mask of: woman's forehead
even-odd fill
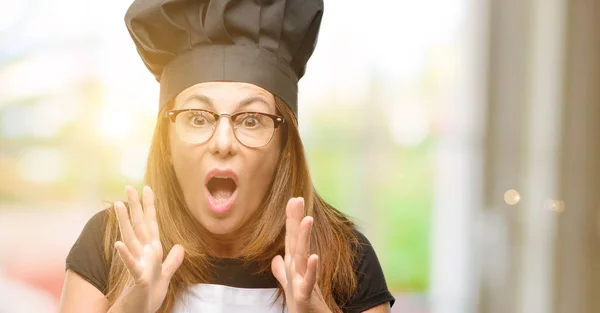
[[[195,107],[200,106],[214,110],[218,112],[228,112],[236,110],[240,106],[250,106],[255,109],[262,108],[271,111],[275,109],[275,102],[272,93],[258,86],[249,83],[233,82],[205,82],[190,87],[181,92],[175,99],[175,108],[178,109]]]

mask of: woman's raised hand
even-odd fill
[[[179,245],[174,245],[163,262],[163,250],[160,240],[153,193],[149,186],[144,186],[142,193],[142,203],[140,203],[138,194],[133,187],[127,187],[128,202],[130,207],[130,215],[123,202],[115,202],[115,208],[122,240],[115,243],[115,247],[132,277],[133,285],[124,291],[109,312],[126,312],[155,313],[160,307],[165,298],[170,279],[182,263],[184,255],[184,248]]]
[[[318,256],[315,253],[309,256],[310,236],[313,220],[311,216],[304,217],[304,198],[293,198],[288,201],[286,209],[286,214],[285,257],[278,255],[272,261],[271,266],[273,274],[283,287],[289,313],[330,312],[317,285]]]

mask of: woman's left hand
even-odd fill
[[[283,287],[285,295],[286,303],[289,313],[326,313],[331,312],[325,302],[316,282],[317,278],[318,257],[315,253],[309,256],[310,235],[313,222],[313,218],[309,216],[304,217],[304,198],[292,198],[287,202],[286,213],[287,217],[286,224],[285,247],[285,258],[279,255],[273,258],[271,265],[272,271],[276,278]]]

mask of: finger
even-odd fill
[[[307,263],[309,254],[310,236],[311,231],[313,223],[313,218],[310,216],[306,216],[302,221],[299,228],[297,245],[296,246],[296,252],[294,256],[295,268],[296,272],[304,277],[307,267]]]
[[[145,221],[149,232],[150,240],[155,241],[160,240],[159,233],[159,229],[156,216],[156,211],[154,201],[154,196],[153,192],[149,186],[145,186],[142,191],[142,198],[144,210]]]
[[[144,244],[148,242],[147,230],[144,221],[144,215],[141,203],[137,192],[132,186],[126,186],[127,193],[130,210],[131,214],[131,218],[134,231],[139,240]]]
[[[303,214],[303,202],[304,202],[302,198],[294,198],[289,200],[286,209],[286,213],[287,217],[286,222],[286,254],[293,256],[295,252],[297,242],[298,232],[298,228],[302,218]]]
[[[184,248],[180,245],[175,244],[172,248],[168,254],[163,264],[163,276],[170,280],[176,271],[181,265],[183,261],[184,257]]]
[[[271,269],[274,276],[279,282],[281,286],[285,289],[287,288],[287,284],[286,267],[285,263],[283,259],[280,255],[276,255],[273,259],[271,263]]]
[[[295,198],[290,198],[287,203],[286,208],[286,218],[285,239],[285,255],[289,255],[290,251],[289,252],[291,245],[291,231],[292,227],[290,217],[291,208],[292,204],[295,200]]]
[[[287,278],[288,286],[290,288],[292,288],[294,276],[293,275],[295,272],[295,266],[293,261],[293,257],[290,253],[289,255],[285,255],[284,260],[284,264],[285,264],[284,268],[285,274]]]
[[[141,250],[142,246],[136,236],[134,232],[129,218],[127,209],[123,203],[119,201],[114,203],[114,207],[116,211],[117,220],[118,222],[122,240],[132,254],[138,258],[141,254]]]
[[[310,296],[312,291],[315,286],[317,279],[318,261],[318,257],[315,253],[308,258],[306,275],[304,277],[301,287],[301,291],[303,295]]]
[[[131,253],[125,244],[121,241],[117,241],[114,246],[117,250],[120,257],[126,266],[129,272],[134,279],[138,279],[142,275],[143,269],[136,259]]]

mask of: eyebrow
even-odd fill
[[[243,100],[236,105],[235,112],[241,108],[257,102],[262,103],[270,110],[271,106],[264,97],[257,96],[253,96]],[[206,96],[202,94],[194,94],[185,98],[184,102],[183,100],[184,105],[192,101],[197,101],[207,105],[210,109],[214,110],[214,104],[213,100]]]
[[[194,94],[185,98],[185,99],[183,102],[184,105],[188,104],[189,102],[196,101],[201,102],[207,105],[211,108],[214,108],[214,105],[212,100],[206,96],[201,94]]]

